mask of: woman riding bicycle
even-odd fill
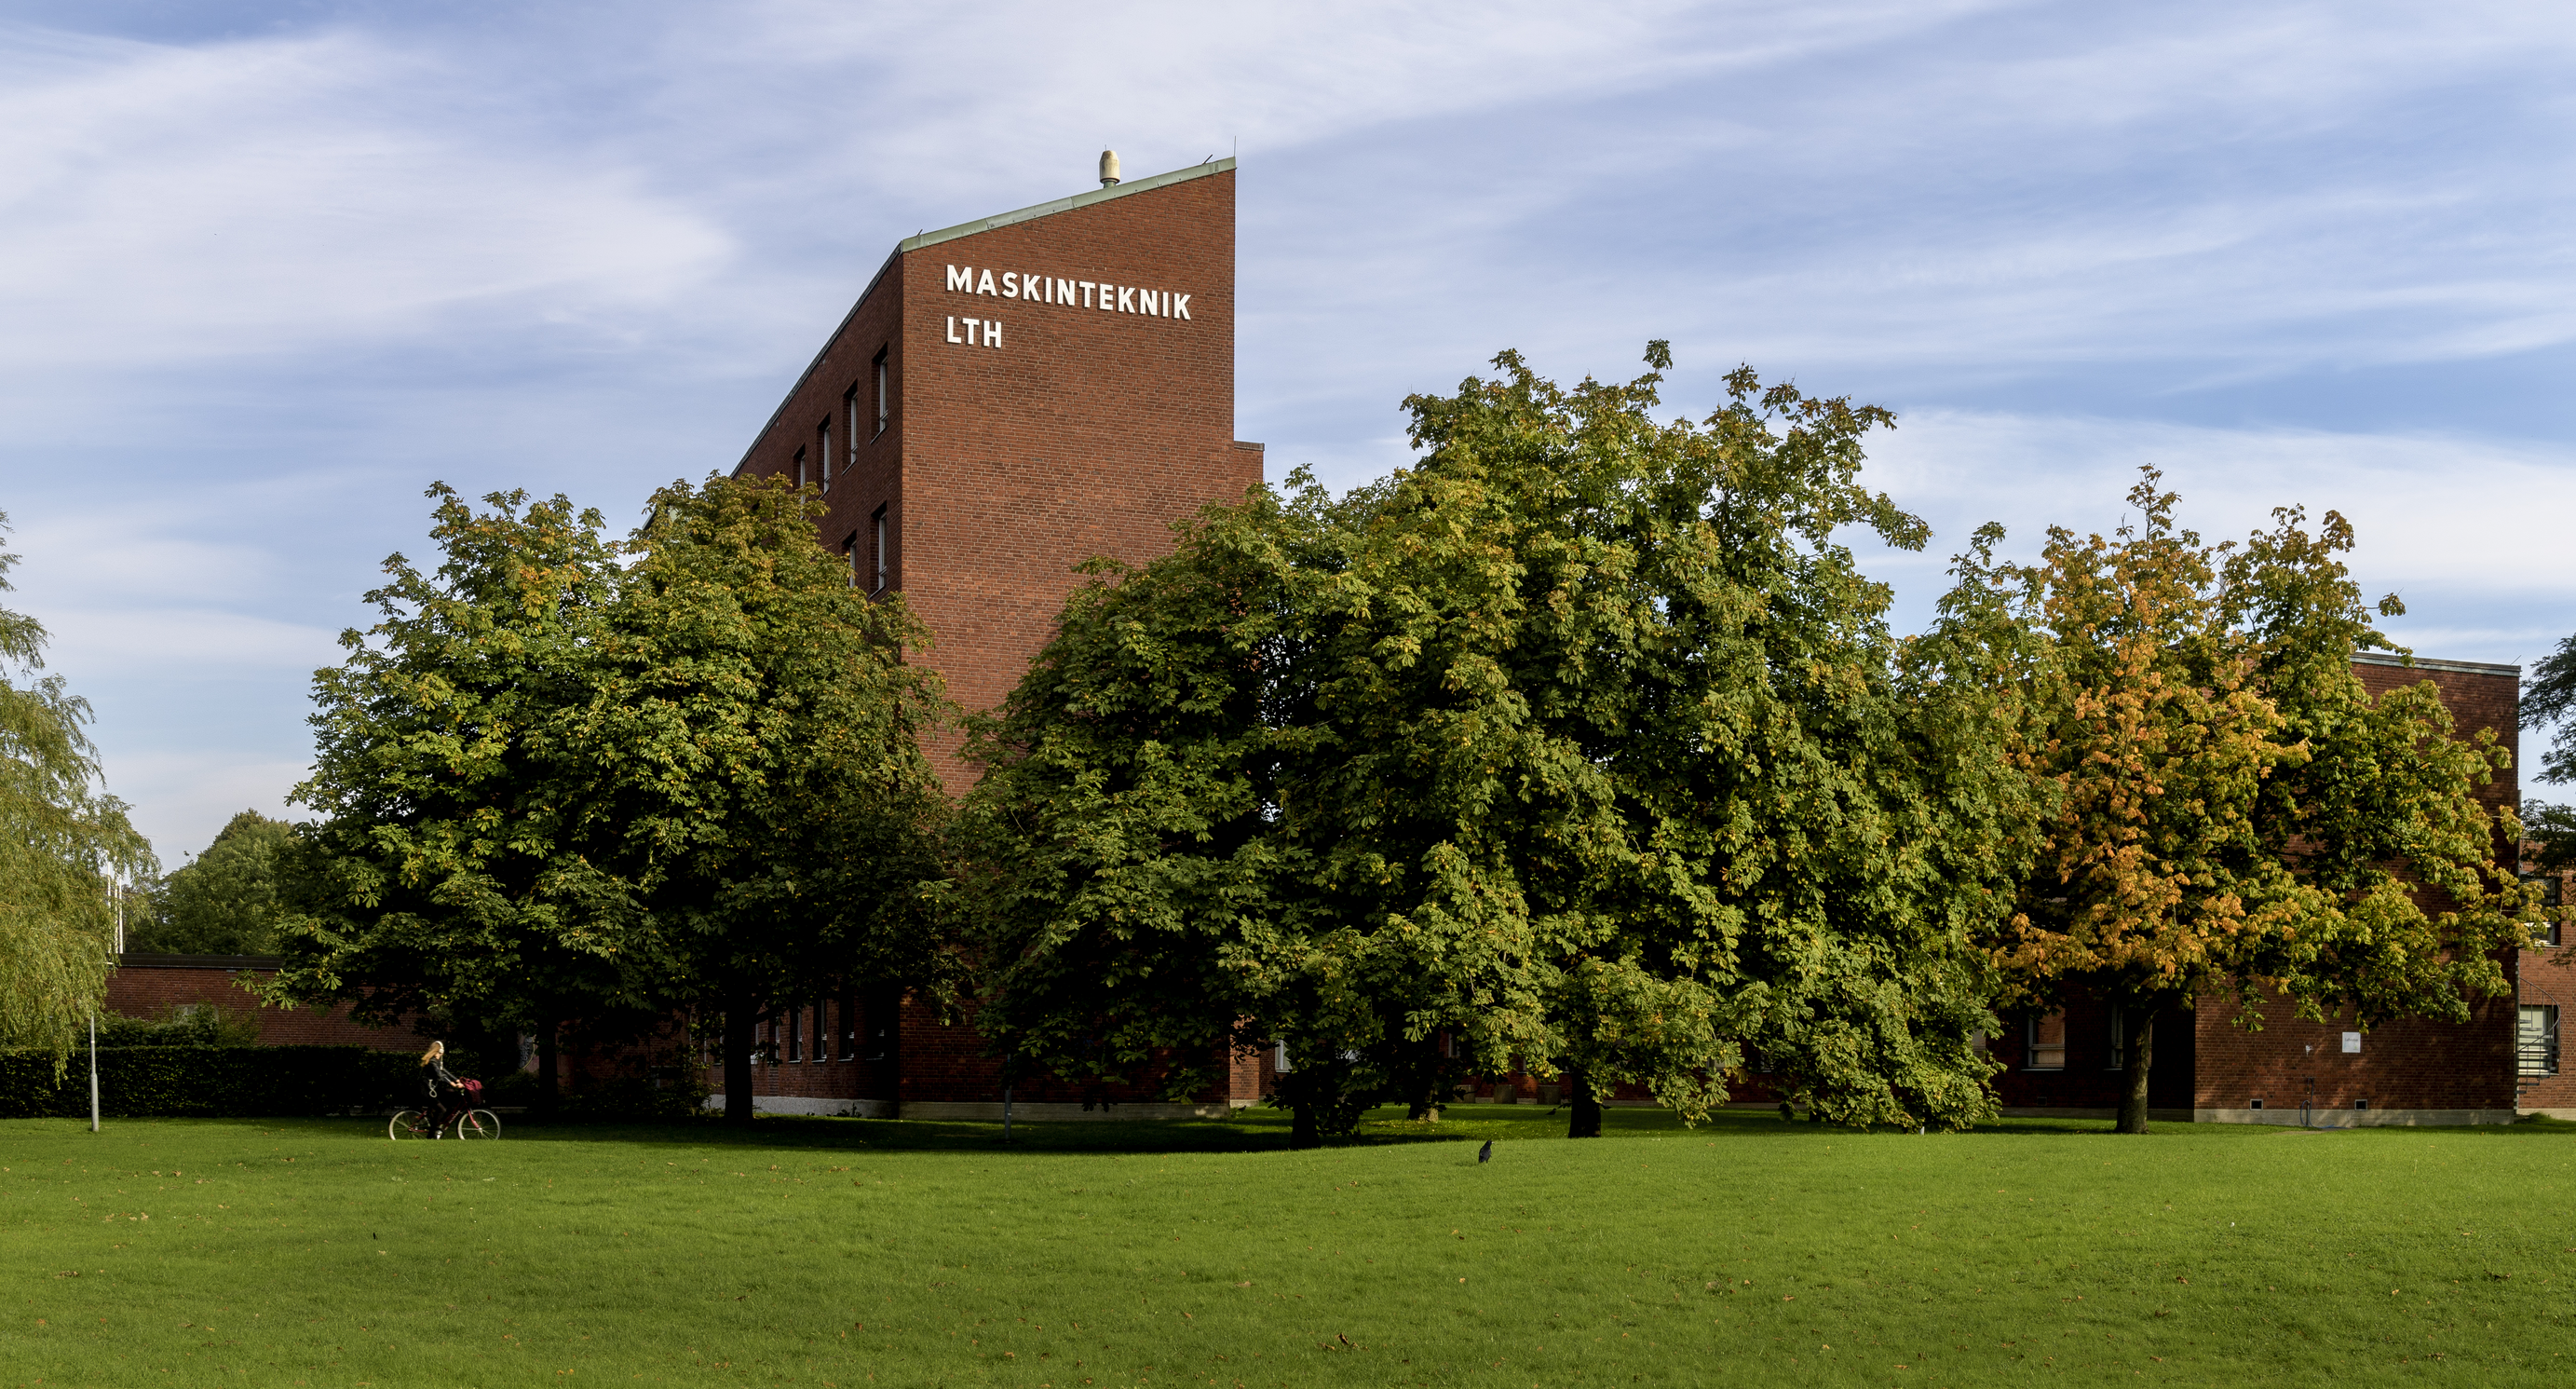
[[[433,1041],[422,1057],[421,1069],[428,1102],[429,1127],[433,1137],[443,1137],[444,1127],[455,1111],[451,1103],[453,1097],[463,1092],[462,1083],[447,1070],[443,1063],[444,1041]]]

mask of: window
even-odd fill
[[[2061,1070],[2065,1067],[2067,1047],[2066,1017],[2062,1011],[2041,1015],[2033,1015],[2027,1021],[2027,1048],[2024,1068],[2030,1070]]]
[[[831,1060],[832,1056],[828,1026],[828,1012],[826,1003],[819,1002],[814,1006],[812,1024],[812,1057],[818,1063]]]
[[[2538,933],[2546,944],[2555,947],[2563,944],[2562,933],[2563,927],[2558,915],[2564,903],[2564,886],[2562,874],[2552,873],[2528,873],[2521,875],[2524,882],[2539,889],[2539,904],[2549,917]]]
[[[2108,1070],[2125,1071],[2126,1018],[2124,1009],[2115,1005],[2109,1012],[2108,1027]]]
[[[849,573],[849,582],[854,588],[859,585],[861,577],[858,550],[859,537],[857,532],[853,531],[845,539],[841,548]]]
[[[2559,1067],[2559,1009],[2557,1005],[2523,1005],[2519,1007],[2518,1071],[2522,1077],[2541,1077],[2557,1075]]]
[[[859,396],[859,388],[855,384],[844,394],[845,456],[842,467],[845,472],[856,467],[859,445],[862,437]]]
[[[846,995],[838,1001],[837,1018],[839,1025],[839,1038],[838,1059],[851,1062],[859,1057],[859,1038],[857,1028],[857,1009],[855,997]]]
[[[873,374],[875,398],[875,432],[882,433],[889,425],[891,401],[889,386],[887,349],[881,348],[873,363]]]
[[[816,460],[821,484],[827,491],[833,478],[833,458],[830,420],[826,418],[817,428]]]
[[[797,1063],[803,1060],[802,1042],[803,1030],[801,1026],[802,1009],[789,1011],[784,1017],[785,1043],[785,1060],[791,1063]]]
[[[796,487],[801,491],[808,483],[808,463],[807,450],[800,448],[794,456],[794,471]]]
[[[871,567],[873,578],[871,592],[883,592],[889,585],[889,567],[887,521],[887,507],[881,504],[872,515]]]

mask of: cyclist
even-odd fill
[[[450,1099],[461,1091],[461,1083],[443,1066],[444,1041],[432,1041],[422,1057],[421,1069],[428,1100],[427,1119],[433,1138],[444,1138],[444,1128],[455,1112]]]

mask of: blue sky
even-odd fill
[[[1156,5],[709,3],[78,3],[0,3],[0,504],[14,520],[19,605],[53,629],[52,666],[95,702],[109,780],[173,864],[244,805],[277,814],[308,759],[306,687],[392,550],[422,555],[428,483],[568,493],[626,525],[653,484],[727,467],[899,236],[1081,190],[1105,145],[1139,175],[1240,151],[1239,436],[1347,485],[1402,461],[1401,397],[1450,387],[1507,345],[1559,378],[1631,375],[1647,338],[1674,342],[1673,406],[1700,414],[1734,364],[1898,410],[1872,471],[1937,529],[1931,553],[1874,559],[1917,625],[1970,527],[1999,518],[2025,552],[2045,524],[2111,528],[2136,465],[2164,466],[2203,531],[2240,534],[2289,502],[2354,518],[2361,581],[2411,605],[2391,632],[2429,656],[2530,663],[2576,627],[2576,566],[2562,537],[2576,506],[2575,10],[2563,5],[1904,3]]]

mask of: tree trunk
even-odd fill
[[[2115,1132],[2127,1134],[2148,1133],[2148,1102],[2155,1007],[2139,1003],[2123,1010],[2124,1086]]]
[[[1602,1130],[1602,1108],[1590,1085],[1587,1072],[1580,1068],[1567,1068],[1565,1076],[1570,1106],[1568,1138],[1598,1138]]]
[[[538,1108],[540,1115],[551,1118],[557,1110],[559,1095],[560,1054],[559,1045],[559,1025],[553,1018],[541,1020],[537,1028]]]
[[[1292,1104],[1291,1112],[1292,1116],[1291,1150],[1313,1149],[1321,1146],[1318,1121],[1314,1106],[1310,1103]]]
[[[723,1070],[725,1089],[725,1118],[729,1123],[748,1124],[754,1119],[753,1069],[752,1054],[756,1024],[755,1007],[747,994],[728,999],[723,1021]]]

